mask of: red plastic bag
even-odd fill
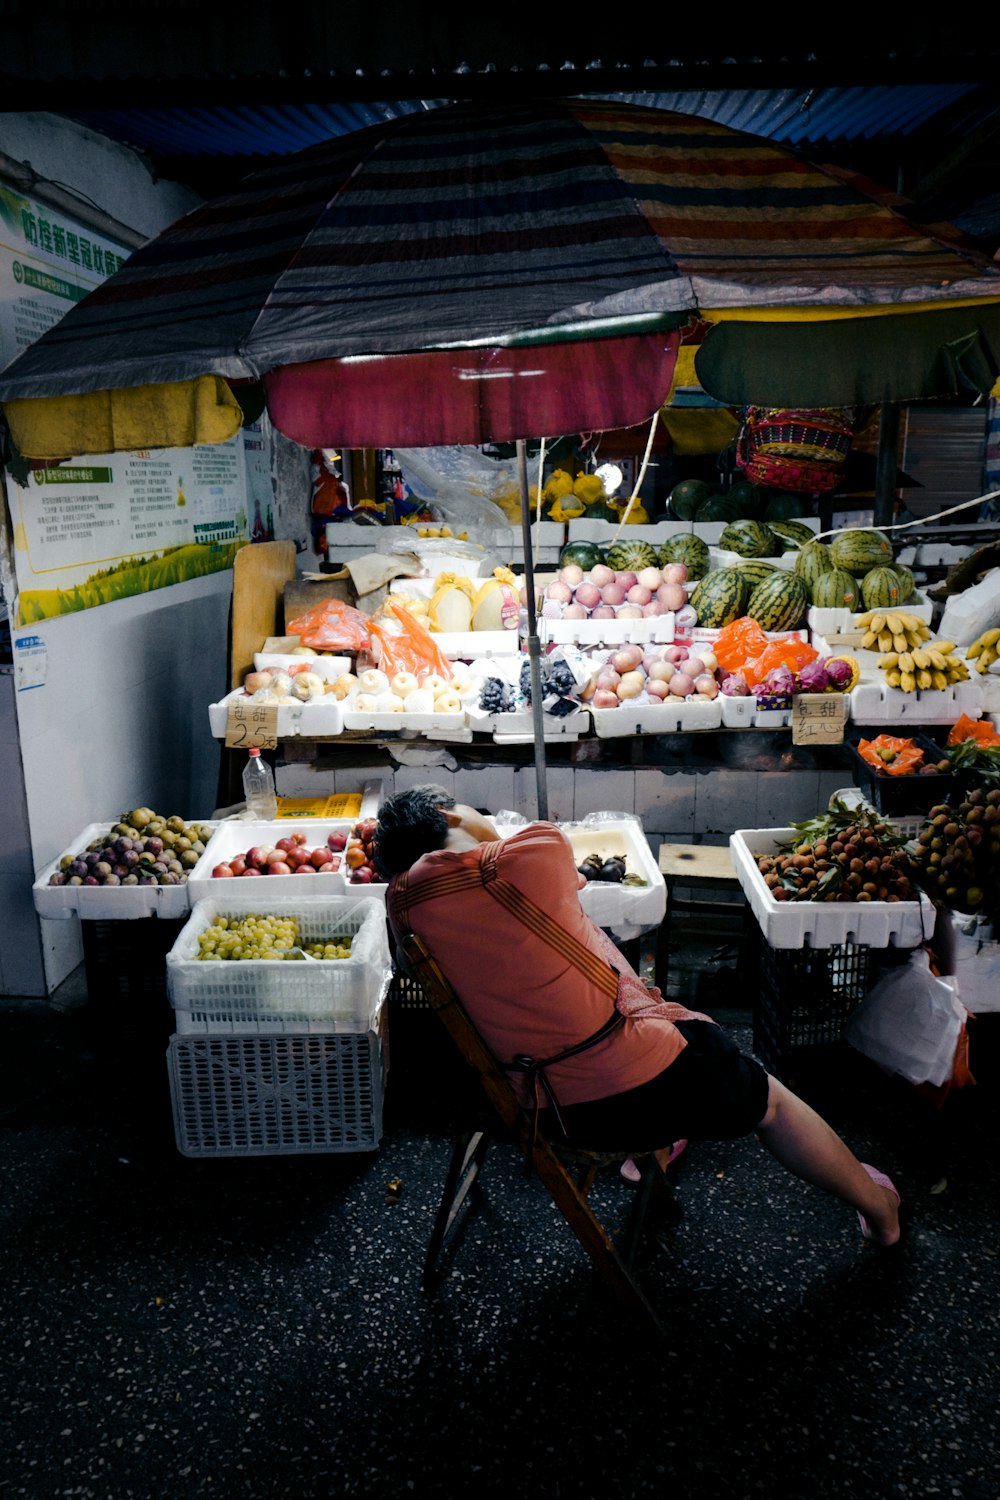
[[[1000,737],[989,720],[973,720],[966,714],[962,714],[950,730],[947,740],[949,746],[971,739],[983,746],[993,746],[1000,745]]]
[[[451,663],[440,651],[432,636],[416,618],[390,598],[376,616],[370,622],[370,633],[375,646],[376,665],[391,679],[398,672],[411,672],[419,681],[429,674],[435,674],[447,680],[452,677]]]
[[[370,641],[370,618],[339,599],[327,598],[285,625],[287,634],[299,636],[301,644],[316,650],[343,651],[355,654],[368,648]]]

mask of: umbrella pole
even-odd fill
[[[527,643],[531,687],[537,814],[539,820],[548,821],[548,809],[542,692],[541,687],[540,658],[541,650],[538,636],[535,603],[531,527],[531,511],[527,472],[527,453],[525,440],[519,438],[516,442],[517,468],[521,499],[521,512],[524,554],[524,573],[528,628]]]

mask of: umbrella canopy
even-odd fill
[[[726,404],[864,404],[946,393],[971,380],[989,386],[1000,372],[1000,268],[963,245],[956,232],[915,226],[873,189],[758,138],[697,118],[607,102],[560,100],[509,107],[457,106],[407,116],[310,148],[246,179],[236,191],[198,209],[148,244],[2,372],[0,394],[22,453],[47,458],[137,445],[132,401],[142,399],[147,446],[172,445],[171,432],[193,430],[185,383],[223,410],[209,437],[239,419],[227,406],[223,382],[263,381],[274,425],[306,445],[390,446],[485,441],[636,424],[652,413],[669,390],[677,328],[696,315],[713,325],[697,360],[702,385]],[[60,402],[40,453],[31,449],[31,398],[88,396],[91,416],[72,431],[93,430],[92,448],[59,448],[59,430],[74,402]]]

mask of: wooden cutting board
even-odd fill
[[[290,540],[252,544],[241,548],[234,559],[233,586],[232,647],[230,673],[230,691],[241,686],[247,672],[252,670],[254,653],[259,650],[266,637],[281,633],[284,627],[282,603],[286,584],[296,576],[296,553],[294,541]]]

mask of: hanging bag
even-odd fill
[[[854,429],[854,412],[848,408],[801,410],[768,408],[751,406],[746,409],[736,444],[736,464],[753,483],[794,492],[823,493],[835,488],[851,446]]]

